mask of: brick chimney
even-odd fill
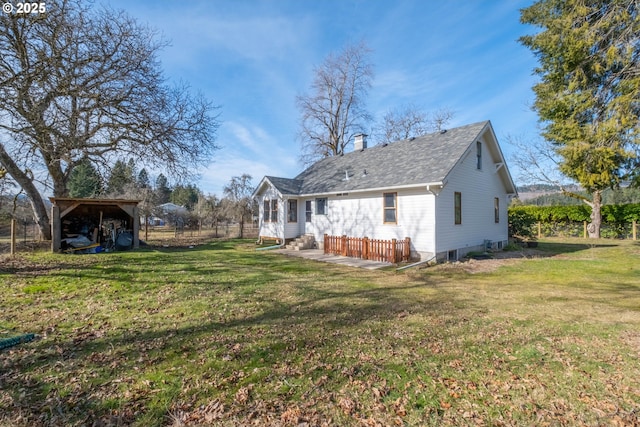
[[[365,134],[358,134],[354,136],[354,151],[362,151],[367,148],[367,143],[366,139],[367,135]]]

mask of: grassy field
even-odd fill
[[[426,425],[441,426],[640,425],[640,244],[628,241],[573,241],[545,240],[536,258],[477,261],[395,273],[395,269],[374,272],[286,257],[273,252],[256,252],[252,241],[216,242],[181,248],[147,248],[140,251],[79,256],[36,253],[0,260],[0,339],[24,333],[38,333],[38,340],[0,351],[0,426],[195,426],[212,425],[331,426]]]

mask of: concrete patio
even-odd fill
[[[380,269],[380,268],[392,266],[393,264],[385,262],[380,262],[355,258],[326,254],[322,250],[314,249],[300,250],[280,249],[278,252],[288,256],[292,256],[315,260],[318,261],[343,265],[371,270]]]

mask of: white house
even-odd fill
[[[259,222],[260,238],[274,238],[284,242],[305,234],[312,234],[321,247],[325,235],[359,237],[374,239],[403,239],[410,236],[412,256],[424,259],[455,260],[471,251],[483,250],[488,246],[501,249],[508,241],[507,206],[517,192],[490,121],[485,121],[436,133],[368,148],[364,136],[356,137],[353,153],[321,159],[293,179],[265,176],[254,191],[260,209]]]

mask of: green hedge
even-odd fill
[[[581,235],[583,221],[590,221],[591,208],[586,205],[552,206],[533,206],[529,205],[519,206],[513,206],[509,208],[509,235],[524,238],[530,238],[537,234],[537,230],[535,226],[538,222],[542,224],[542,235],[555,235],[559,233],[566,235]],[[601,210],[603,227],[601,231],[603,237],[620,237],[629,234],[629,225],[634,221],[640,222],[640,204],[627,204],[623,205],[604,205]]]
[[[591,208],[586,205],[552,206],[533,206],[529,205],[521,206],[514,206],[509,208],[509,212],[510,224],[512,217],[520,217],[524,216],[531,219],[534,222],[540,222],[544,223],[553,222],[577,222],[590,221]],[[623,205],[604,205],[601,210],[603,223],[614,223],[619,224],[640,221],[640,204],[627,204]]]

